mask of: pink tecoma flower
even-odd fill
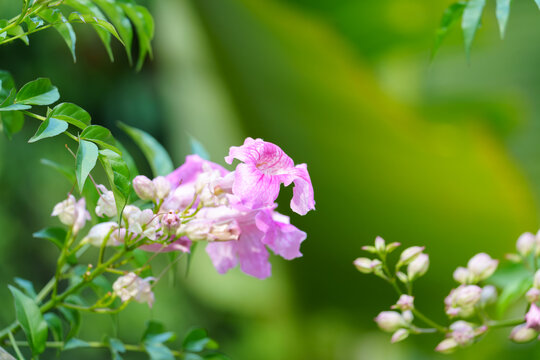
[[[241,198],[244,205],[253,208],[258,208],[272,205],[279,195],[281,183],[287,186],[294,182],[293,197],[290,204],[292,210],[304,216],[308,211],[315,209],[314,192],[306,164],[295,165],[292,159],[284,153],[282,149],[274,144],[258,139],[247,138],[241,147],[230,147],[229,156],[225,157],[225,161],[230,165],[235,158],[243,162],[236,167],[234,183],[232,189],[233,193]]]

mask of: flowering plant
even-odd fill
[[[375,255],[375,259],[360,257],[353,262],[359,271],[367,274],[371,273],[387,281],[396,291],[398,299],[391,311],[383,311],[374,320],[383,331],[392,332],[391,343],[402,341],[412,334],[441,333],[444,337],[434,350],[443,353],[450,353],[479,341],[486,332],[494,328],[513,327],[509,335],[511,340],[518,343],[530,342],[537,338],[540,333],[540,271],[538,267],[540,252],[540,232],[536,235],[525,233],[518,238],[516,245],[517,253],[509,254],[505,257],[509,260],[508,266],[498,269],[499,261],[491,258],[487,253],[478,253],[469,260],[466,267],[458,267],[453,274],[453,278],[459,285],[450,291],[444,302],[444,309],[450,324],[440,324],[423,314],[414,304],[413,284],[419,278],[425,275],[429,267],[429,256],[424,252],[425,248],[418,246],[410,247],[402,251],[395,266],[391,266],[388,256],[401,245],[395,242],[388,244],[380,237],[376,238],[374,246],[364,246],[363,250]],[[523,317],[498,320],[510,305],[520,301],[527,304]]]

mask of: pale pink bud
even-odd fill
[[[406,327],[407,324],[400,313],[393,311],[383,311],[374,319],[378,325],[383,331],[390,332],[394,332],[401,328]]]
[[[403,329],[399,329],[392,335],[391,342],[392,343],[394,343],[402,341],[406,339],[409,335],[409,331],[406,329],[405,329],[401,328]]]
[[[456,305],[464,307],[472,306],[476,304],[480,300],[481,296],[482,290],[481,288],[475,285],[462,285],[457,288],[454,294],[454,301]]]
[[[372,272],[371,261],[371,259],[363,257],[359,258],[357,258],[353,263],[360,272],[367,274]]]
[[[468,269],[463,267],[459,267],[454,271],[453,276],[454,280],[462,284],[468,283],[471,276],[471,275]]]
[[[527,327],[534,329],[537,331],[540,331],[540,310],[536,304],[532,303],[529,309],[529,310],[525,316],[525,319]]]
[[[414,316],[411,310],[407,310],[402,312],[402,316],[405,322],[409,324],[414,320]]]
[[[465,321],[460,320],[451,324],[450,328],[452,331],[451,336],[460,346],[464,346],[469,345],[473,342],[475,335],[474,329],[471,324]]]
[[[82,241],[98,247],[102,246],[104,240],[107,236],[107,241],[105,246],[116,246],[121,244],[119,241],[118,237],[112,236],[114,230],[118,228],[118,224],[115,222],[103,222],[105,223],[100,223],[92,227],[85,238]]]
[[[535,246],[537,241],[536,236],[529,232],[526,232],[519,237],[516,243],[516,248],[519,254],[523,256],[528,256],[533,250]]]
[[[133,187],[140,199],[145,200],[154,200],[156,197],[156,188],[154,184],[150,179],[145,176],[140,175],[133,178]]]
[[[161,218],[161,222],[163,229],[163,231],[167,234],[172,235],[170,234],[175,234],[177,230],[181,224],[181,221],[179,217],[176,213],[175,211],[171,210]]]
[[[401,244],[398,242],[392,242],[386,246],[386,252],[389,253],[393,251],[398,248]]]
[[[58,216],[61,222],[66,225],[71,226],[73,234],[77,234],[79,230],[83,228],[87,220],[91,219],[89,212],[86,209],[86,203],[84,198],[82,198],[77,201],[73,195],[69,194],[67,199],[55,205],[55,206],[51,215],[54,216]]]
[[[407,270],[409,280],[413,280],[419,277],[424,275],[427,271],[429,267],[429,257],[427,254],[421,253],[409,263]]]
[[[124,302],[131,300],[134,300],[141,303],[148,303],[149,307],[152,307],[154,300],[154,295],[150,283],[149,283],[153,278],[142,279],[132,272],[120,277],[113,283],[113,292]]]
[[[445,339],[439,343],[435,349],[435,351],[445,354],[447,354],[451,353],[457,349],[458,345],[454,338],[450,337]]]
[[[155,189],[155,194],[158,199],[164,199],[169,194],[171,190],[171,187],[170,183],[166,178],[162,176],[158,176],[151,181],[153,182]]]
[[[539,301],[540,299],[540,290],[534,287],[530,289],[529,289],[526,294],[525,296],[528,302],[530,303],[534,303]]]
[[[401,253],[398,265],[399,266],[408,264],[421,254],[425,247],[415,246],[406,249]]]
[[[98,189],[102,192],[98,200],[95,210],[96,215],[100,217],[104,216],[111,217],[115,216],[117,212],[115,199],[113,192],[109,190],[103,185],[98,185]]]
[[[377,236],[375,240],[375,247],[378,252],[384,252],[386,246],[385,241],[382,237],[378,236]]]
[[[391,307],[394,309],[398,309],[403,311],[408,310],[412,310],[414,307],[414,298],[415,297],[404,294],[402,294],[396,304]]]
[[[484,253],[479,253],[469,260],[467,267],[476,280],[479,281],[483,280],[489,277],[494,273],[497,268],[498,264],[498,260],[492,259],[488,254]]]
[[[538,334],[536,330],[529,328],[526,324],[522,324],[513,328],[513,329],[509,337],[511,340],[517,343],[524,343],[529,342],[535,339]]]

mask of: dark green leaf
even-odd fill
[[[17,285],[23,290],[25,294],[32,298],[34,301],[37,297],[37,294],[31,281],[16,277],[15,276],[14,280]]]
[[[170,349],[161,343],[148,343],[144,342],[144,347],[151,360],[173,360],[176,358],[175,357],[170,350]]]
[[[44,319],[47,323],[55,341],[63,341],[63,328],[62,321],[59,316],[53,313],[47,313],[43,315]]]
[[[8,286],[13,296],[15,303],[16,316],[26,336],[31,349],[34,354],[41,354],[45,349],[48,331],[47,324],[44,319],[37,304],[29,297],[16,288],[11,286]]]
[[[51,112],[48,116],[56,119],[65,121],[81,129],[84,129],[91,124],[91,118],[88,112],[76,105],[71,103],[61,103],[53,108]]]
[[[124,345],[121,340],[114,338],[109,338],[108,340],[109,346],[113,360],[122,360],[121,353],[125,353],[126,351]]]
[[[194,329],[188,333],[183,342],[183,346],[184,350],[192,352],[200,352],[204,350],[207,346],[207,344],[212,340],[208,336],[206,330],[202,329]]]
[[[39,78],[26,84],[19,90],[15,99],[15,103],[21,104],[32,105],[48,105],[53,103],[57,101],[60,96],[57,88],[51,84],[50,80],[46,78]]]
[[[76,180],[75,172],[73,168],[57,163],[48,159],[41,159],[40,162],[45,165],[50,167],[56,170],[61,174],[66,177],[71,184],[75,184]]]
[[[79,147],[76,156],[76,174],[78,186],[80,191],[82,192],[85,182],[90,172],[95,166],[98,156],[98,147],[94,143],[84,140],[79,140]]]
[[[119,34],[123,41],[126,51],[130,65],[132,62],[131,49],[132,45],[133,33],[132,26],[129,20],[126,16],[122,8],[117,2],[113,2],[106,0],[93,0],[105,13],[117,30]]]
[[[90,347],[90,344],[87,342],[77,338],[71,338],[70,340],[66,342],[63,349],[66,350],[73,349],[77,348]]]
[[[24,124],[24,117],[22,113],[17,111],[11,111],[9,112],[0,112],[0,119],[2,124],[2,128],[6,136],[11,139],[13,135],[21,130]]]
[[[67,235],[67,231],[63,228],[57,227],[50,227],[41,230],[32,234],[34,238],[39,238],[48,240],[55,244],[60,250],[63,248],[65,240]]]
[[[100,153],[100,160],[104,168],[114,195],[118,214],[121,214],[125,205],[127,204],[131,190],[130,173],[127,165],[120,155],[110,150],[102,150]]]
[[[99,27],[105,30],[109,33],[116,37],[121,43],[122,41],[113,25],[107,21],[98,18],[92,15],[78,13],[74,12],[68,16],[68,22],[77,22],[94,25]]]
[[[439,27],[437,30],[431,56],[432,60],[438,51],[444,39],[445,39],[451,28],[461,16],[465,7],[466,3],[462,1],[452,4],[445,10],[441,19]]]
[[[62,133],[68,129],[68,123],[64,121],[49,117],[40,125],[40,126],[34,136],[32,136],[27,142],[32,143],[41,140],[45,138],[53,137]]]
[[[231,358],[223,354],[219,353],[210,353],[212,354],[207,354],[203,356],[203,359],[208,360],[231,360]]]
[[[154,35],[154,22],[152,16],[145,7],[129,3],[121,3],[120,5],[133,24],[137,32],[137,36],[139,40],[139,55],[137,63],[137,70],[141,69],[147,53],[152,59],[152,52],[151,41]]]
[[[76,62],[76,55],[75,51],[76,41],[76,35],[71,24],[68,23],[68,21],[62,13],[57,9],[44,9],[46,10],[41,10],[38,14],[42,19],[51,24],[54,24],[54,27],[63,39],[68,47],[72,55],[74,62]]]
[[[167,152],[160,143],[147,133],[139,129],[120,123],[119,125],[133,140],[141,149],[148,161],[152,169],[154,176],[164,176],[170,173],[174,170],[172,162]]]
[[[15,89],[15,84],[11,75],[8,71],[0,70],[0,104],[3,104],[4,102]]]
[[[21,25],[18,25],[13,28],[12,28],[7,31],[8,35],[12,36],[13,37],[17,37],[27,45],[29,45],[29,40],[27,35],[22,35],[25,34],[25,31]]]
[[[99,145],[103,148],[111,150],[121,155],[121,151],[115,146],[116,142],[110,131],[106,128],[98,125],[90,125],[80,134],[80,138],[86,140],[91,141]]]
[[[80,313],[76,310],[64,307],[59,307],[58,309],[64,317],[68,323],[70,327],[70,329],[66,337],[66,341],[72,338],[77,335],[78,332],[80,327],[81,318]]]
[[[501,38],[504,38],[507,23],[510,11],[511,0],[497,0],[496,7],[496,16],[498,21],[500,32]]]
[[[470,56],[470,52],[472,44],[475,34],[477,30],[480,25],[481,18],[483,10],[486,0],[469,0],[466,5],[463,11],[462,26],[464,36],[465,50],[468,59]]]

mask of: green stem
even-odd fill
[[[32,117],[41,121],[45,121],[47,118],[43,116],[37,114],[24,110],[23,109],[22,113],[30,117]],[[65,131],[64,134],[71,138],[73,140],[77,142],[79,142],[79,140],[78,138],[67,131]],[[0,45],[2,44],[0,41]]]
[[[19,360],[23,360],[25,359],[20,350],[19,347],[18,347],[13,335],[10,331],[8,334],[8,336],[10,341],[13,345],[13,347],[16,353]]]
[[[524,323],[526,321],[522,318],[518,318],[520,319],[510,319],[498,321],[491,321],[486,325],[490,328],[497,328],[515,326],[519,325]]]
[[[415,308],[411,310],[415,316],[426,324],[434,328],[438,331],[442,333],[447,333],[448,329],[445,327],[438,324],[432,320],[430,319],[418,310]]]

